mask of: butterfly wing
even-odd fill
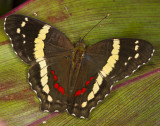
[[[80,90],[81,90],[81,94],[80,95],[76,95],[74,100],[73,101],[73,105],[68,108],[69,113],[72,114],[77,115],[75,116],[80,117],[86,118],[88,117],[91,110],[96,106],[98,102],[104,99],[110,92],[112,86],[114,82],[122,79],[129,76],[130,75],[142,65],[149,61],[149,60],[153,54],[154,50],[152,45],[144,40],[136,39],[130,39],[124,38],[126,39],[110,39],[104,40],[93,45],[89,47],[88,48],[82,61],[82,65],[79,74],[79,76],[77,81],[77,85],[81,85],[79,84],[80,82],[82,86],[77,88],[74,92],[78,92]],[[86,82],[92,77],[94,77],[94,78],[86,87]],[[83,94],[82,92],[83,88],[85,88],[85,92]]]
[[[134,72],[142,65],[143,65],[149,61],[154,52],[154,49],[152,45],[148,42],[144,40],[138,39],[134,39],[125,38],[121,39],[115,39],[105,40],[99,43],[105,43],[112,42],[113,46],[111,53],[111,55],[107,61],[107,63],[103,68],[101,71],[101,73],[106,79],[105,78],[106,82],[109,78],[109,81],[112,77],[112,81],[118,81],[129,76]],[[93,51],[95,47],[95,46],[88,48],[88,53],[94,54]]]
[[[12,45],[16,53],[23,61],[31,66],[29,70],[29,81],[33,89],[37,94],[41,102],[41,109],[46,110],[52,112],[56,110],[60,111],[64,111],[66,109],[66,105],[68,78],[69,71],[72,60],[71,58],[72,54],[73,47],[68,38],[61,32],[55,28],[47,24],[35,19],[21,15],[12,15],[7,17],[5,21],[5,31],[9,36],[11,40]],[[62,65],[66,67],[66,69],[62,69]]]
[[[11,43],[17,55],[26,63],[31,65],[31,63],[35,61],[38,57],[46,55],[38,50],[43,50],[45,47],[46,49],[45,45],[49,47],[49,43],[51,45],[56,45],[61,47],[65,49],[65,50],[70,49],[74,48],[73,47],[68,38],[61,32],[55,28],[45,23],[35,19],[23,15],[19,15],[16,14],[9,16],[5,19],[4,26],[5,31],[11,40]],[[54,50],[56,53],[56,46]],[[48,45],[45,44],[47,43]]]
[[[41,103],[41,110],[46,111],[44,110],[51,112],[57,111],[61,112],[66,110],[67,106],[68,91],[69,79],[68,77],[70,73],[70,69],[72,61],[70,57],[71,53],[70,51],[67,52],[59,53],[58,52],[59,56],[46,57],[46,59],[33,64],[29,70],[29,81],[32,87],[32,89],[36,91],[37,95],[40,99]],[[63,68],[64,66],[64,70]]]

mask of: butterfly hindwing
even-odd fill
[[[67,86],[69,81],[68,80],[69,71],[71,64],[71,60],[70,58],[66,58],[67,54],[62,54],[61,52],[61,56],[51,57],[44,62],[43,60],[38,63],[32,65],[32,66],[29,70],[29,81],[31,84],[33,89],[37,91],[37,96],[40,98],[41,102],[41,109],[44,110],[42,111],[47,110],[51,112],[58,111],[62,111],[66,110],[67,106],[67,102],[68,88]],[[45,62],[46,66],[44,64],[43,68],[41,65]],[[68,56],[69,55],[72,53],[68,52]],[[63,67],[63,66],[66,66],[64,70]]]
[[[77,81],[76,82],[75,90],[73,94],[74,99],[72,98],[70,103],[72,103],[72,105],[68,107],[68,111],[69,113],[77,116],[78,117],[86,118],[88,117],[90,112],[92,108],[96,106],[98,101],[103,100],[105,97],[105,95],[110,93],[110,88],[112,84],[112,81],[111,83],[107,83],[103,80],[103,76],[102,75],[98,73],[98,68],[97,71],[94,69],[92,68],[98,67],[94,64],[89,63],[91,62],[85,61],[87,62],[83,63],[82,64]],[[103,84],[104,83],[106,84]]]
[[[104,82],[101,74],[99,74],[100,69],[106,64],[107,60],[111,55],[112,48],[112,40],[111,42],[105,43],[97,43],[94,45],[89,47],[84,55],[84,57],[81,62],[81,66],[79,72],[78,77],[76,81],[76,85],[73,94],[74,99],[71,99],[71,101],[72,105],[68,107],[68,111],[69,113],[77,116],[78,117],[83,117],[87,118],[89,115],[91,108],[95,107],[98,101],[104,99],[105,95],[110,93],[110,86],[113,84],[109,83],[102,85],[103,81]],[[97,93],[100,92],[102,93]]]

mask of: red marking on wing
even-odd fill
[[[78,94],[79,95],[83,94],[86,90],[86,88],[82,88],[82,90],[78,90],[75,94],[75,98]],[[89,82],[89,79],[85,84],[86,87],[89,83],[90,85],[90,80],[91,82],[94,78],[95,77],[91,77]]]
[[[57,83],[55,83],[54,87],[57,89],[59,86],[59,84]]]
[[[51,71],[54,76],[55,72],[53,71]]]
[[[75,96],[80,95],[81,94],[81,90],[78,90],[75,94]]]
[[[64,88],[58,85],[60,84],[56,83],[55,84],[54,86],[57,90],[58,88],[58,91],[62,93],[64,96]],[[54,76],[53,77],[55,81],[57,81],[57,76],[56,76],[54,71],[51,70],[51,71]]]
[[[90,82],[89,80],[88,80],[85,85],[87,86]]]
[[[91,77],[90,80],[91,81],[95,78],[93,77]]]
[[[57,76],[55,74],[53,77],[56,82],[57,80]]]
[[[82,90],[82,95],[86,90],[84,87]]]
[[[60,86],[59,85],[58,91],[62,93],[63,95],[64,93],[64,89]]]

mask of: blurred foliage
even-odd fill
[[[1,16],[6,13],[10,11],[12,9],[16,7],[22,3],[26,1],[27,0],[0,0],[0,16]]]

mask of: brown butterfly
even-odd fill
[[[57,29],[47,24],[35,19],[26,16],[14,14],[6,18],[4,27],[7,34],[10,37],[12,46],[18,56],[26,63],[30,65],[28,79],[33,89],[36,93],[41,102],[41,108],[43,111],[56,112],[69,111],[67,112],[81,118],[87,118],[91,110],[110,93],[110,91],[114,83],[115,82],[127,77],[137,70],[139,67],[149,61],[154,51],[153,46],[145,40],[129,38],[113,39],[109,39],[103,40],[86,48],[83,38],[73,46],[69,39],[61,32]]]

